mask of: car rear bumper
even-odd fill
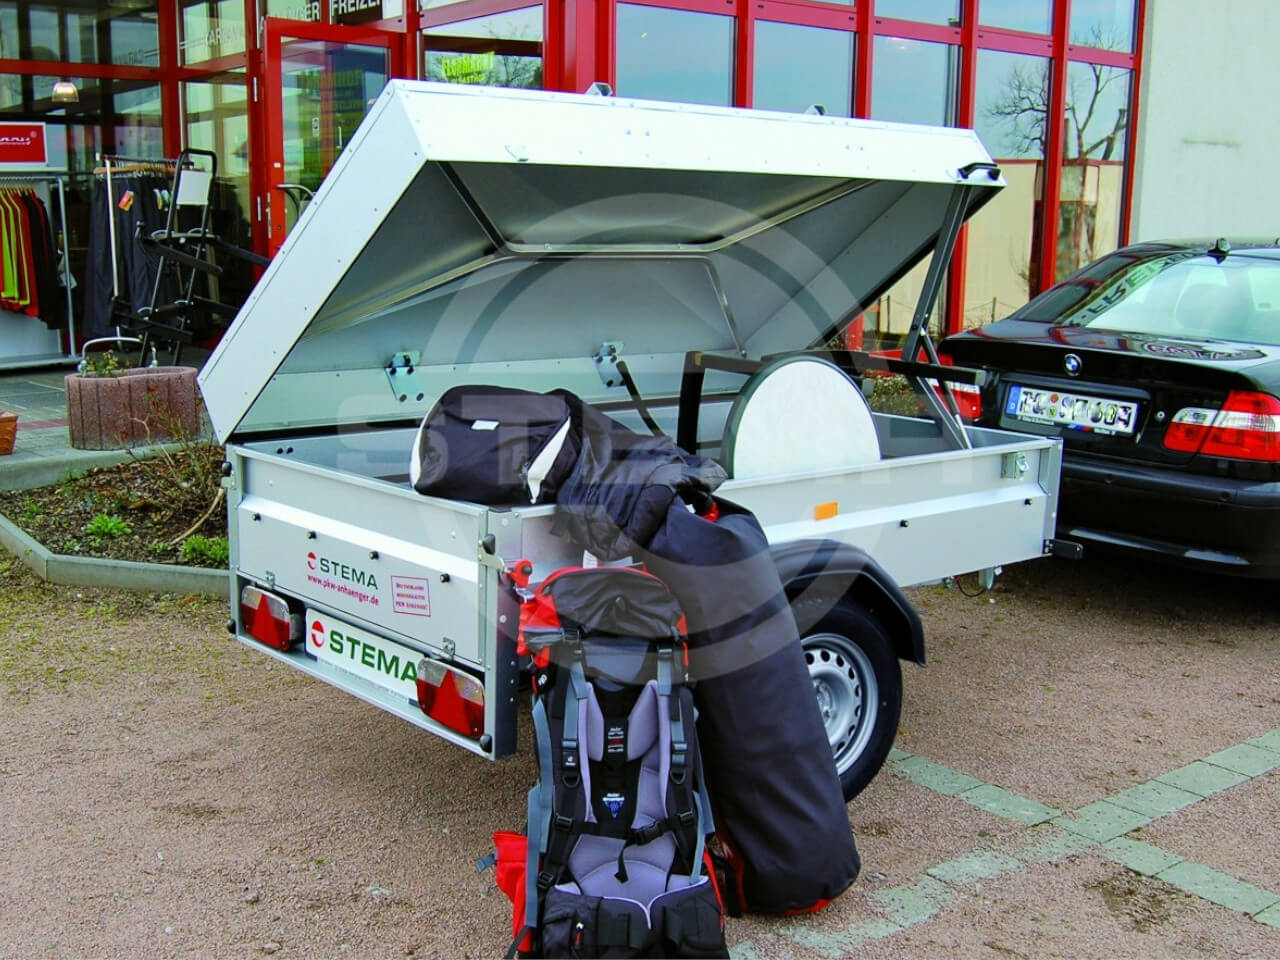
[[[1191,568],[1253,578],[1280,579],[1280,483],[1239,481],[1131,465],[1098,464],[1077,461],[1064,461],[1057,528],[1059,537],[1081,541],[1097,548],[1137,553]]]

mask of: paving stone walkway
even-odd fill
[[[885,772],[947,796],[956,797],[988,813],[1027,826],[1024,843],[1013,855],[981,848],[926,869],[916,881],[876,892],[872,899],[885,916],[836,931],[816,929],[805,917],[775,930],[821,956],[845,957],[865,941],[887,937],[926,922],[968,886],[1031,866],[1091,850],[1142,875],[1162,880],[1186,893],[1245,914],[1258,923],[1280,930],[1280,885],[1268,890],[1191,860],[1129,835],[1161,818],[1201,802],[1280,767],[1280,727],[1072,811],[1061,811],[923,757],[894,749]],[[732,950],[734,958],[751,958],[758,955],[748,941]]]

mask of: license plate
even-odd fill
[[[375,635],[325,614],[309,609],[306,613],[306,651],[320,661],[328,663],[413,702],[417,701],[417,666],[423,654],[398,643]]]
[[[1013,385],[1010,389],[1004,413],[1021,421],[1058,426],[1068,429],[1115,435],[1131,435],[1136,427],[1138,404],[1134,402],[1018,385]]]

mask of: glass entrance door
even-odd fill
[[[266,169],[260,182],[265,186],[266,247],[273,256],[389,78],[403,75],[398,62],[402,47],[398,35],[370,29],[266,18],[264,32]]]

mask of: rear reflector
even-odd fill
[[[292,614],[283,598],[251,585],[247,585],[241,590],[240,603],[240,613],[244,631],[263,644],[279,650],[288,650],[302,633],[302,614]]]
[[[436,661],[424,659],[418,664],[417,687],[419,706],[428,717],[471,739],[479,739],[484,731],[484,688],[476,678],[462,671],[452,669]]]
[[[1259,461],[1280,461],[1280,400],[1268,394],[1244,391],[1231,391],[1220,410],[1201,407],[1183,407],[1173,417],[1163,439],[1164,448],[1176,451],[1211,456]]]

